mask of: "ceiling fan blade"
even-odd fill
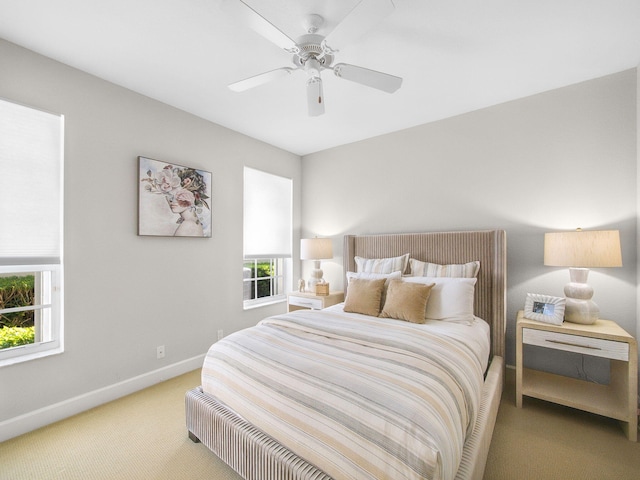
[[[296,69],[285,67],[267,72],[241,80],[228,85],[228,88],[236,92],[242,92],[288,75]]]
[[[284,33],[242,0],[228,0],[223,3],[223,8],[245,25],[249,27],[259,34],[279,47],[287,51],[292,53],[298,50],[297,43]]]
[[[322,79],[319,77],[310,77],[307,82],[307,96],[309,116],[319,116],[325,113],[324,105],[324,101],[322,83]]]
[[[393,12],[395,8],[394,4],[392,0],[361,0],[342,21],[335,28],[326,38],[324,43],[330,48],[339,48],[344,46],[360,37]]]
[[[340,63],[335,65],[333,69],[336,76],[348,80],[368,86],[389,93],[393,93],[399,89],[403,82],[402,78],[388,74],[348,64]]]

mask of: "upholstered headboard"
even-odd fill
[[[506,303],[506,233],[502,230],[490,230],[488,231],[470,231],[394,234],[366,235],[345,235],[344,240],[343,260],[344,272],[356,270],[354,256],[369,258],[384,258],[397,256],[409,253],[411,257],[423,261],[441,264],[457,264],[480,260],[480,266],[474,300],[474,313],[488,322],[491,328],[492,350],[491,355],[505,356]],[[345,294],[347,284],[345,279]]]

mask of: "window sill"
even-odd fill
[[[26,353],[2,359],[0,356],[0,368],[38,359],[63,353],[64,349],[62,347],[58,347],[46,350],[30,353]]]
[[[251,310],[257,308],[273,305],[286,302],[286,296],[276,298],[263,301],[252,301],[249,303],[243,303],[243,310]]]

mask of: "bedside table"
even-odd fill
[[[637,341],[613,321],[599,319],[594,325],[584,325],[565,322],[560,326],[535,321],[524,318],[524,312],[520,311],[517,317],[516,336],[516,406],[521,409],[523,396],[533,397],[608,417],[620,420],[629,440],[637,442]],[[603,385],[563,376],[539,371],[523,367],[523,344],[527,344],[610,359],[610,385]]]
[[[314,293],[292,292],[287,295],[287,311],[289,312],[302,309],[322,309],[339,303],[344,301],[344,292],[330,292],[329,295],[317,295]]]

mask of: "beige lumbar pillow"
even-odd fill
[[[352,278],[348,284],[344,307],[344,312],[359,313],[372,316],[378,316],[380,311],[382,295],[386,280],[384,278],[378,279],[368,279]]]
[[[382,311],[379,316],[386,318],[391,318],[408,321],[414,323],[425,323],[425,312],[431,290],[435,284],[429,284],[407,283],[400,280],[391,280],[388,287],[384,306]]]

